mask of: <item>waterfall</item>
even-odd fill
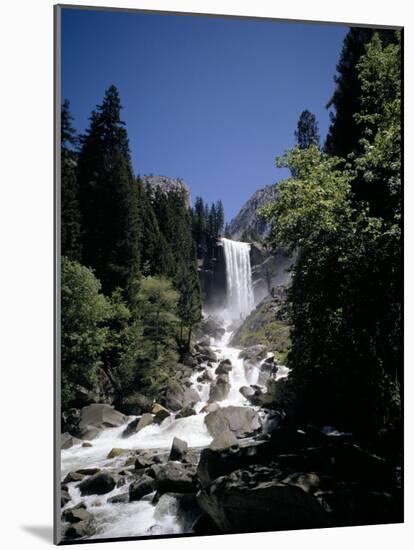
[[[227,295],[227,310],[234,319],[245,318],[254,307],[250,258],[250,244],[223,238],[221,240],[223,244],[226,267]]]

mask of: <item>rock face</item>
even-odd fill
[[[278,196],[277,185],[273,184],[265,187],[256,191],[242,207],[240,211],[234,219],[229,223],[229,231],[232,239],[237,240],[241,240],[243,233],[247,232],[248,235],[256,235],[262,237],[269,235],[270,228],[269,224],[260,219],[258,214],[258,210],[269,203],[278,201]]]
[[[145,176],[141,176],[141,180],[145,186],[149,187],[155,197],[155,191],[160,188],[167,197],[168,195],[175,192],[179,192],[183,191],[185,195],[186,206],[189,208],[191,207],[191,200],[189,188],[187,184],[183,180],[179,179],[170,178],[165,176],[155,175],[147,175]]]
[[[219,478],[210,486],[204,489],[199,493],[198,500],[201,507],[213,520],[221,532],[249,532],[286,529],[323,527],[328,525],[328,515],[315,496],[311,493],[309,484],[305,486],[297,482],[281,479],[276,469],[254,465]],[[313,493],[317,488],[318,483],[312,486]]]
[[[224,431],[229,430],[237,437],[243,437],[253,433],[260,429],[261,425],[260,418],[257,412],[247,407],[228,406],[208,414],[205,418],[206,425],[209,432],[213,437],[217,437]]]

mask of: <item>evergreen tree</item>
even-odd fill
[[[328,103],[327,108],[333,108],[331,115],[331,124],[326,138],[325,149],[329,154],[345,158],[350,154],[359,150],[359,142],[362,136],[361,127],[357,124],[354,115],[361,111],[361,83],[358,76],[357,65],[375,31],[379,34],[384,45],[395,42],[395,31],[380,29],[376,31],[372,29],[359,27],[352,27],[346,35],[337,68],[337,74],[335,78],[335,91]]]
[[[117,286],[128,290],[131,282],[137,276],[140,266],[139,254],[142,231],[140,215],[139,188],[133,176],[126,129],[120,117],[121,106],[118,92],[115,86],[111,86],[106,92],[103,102],[90,116],[90,125],[86,134],[82,139],[82,147],[80,151],[78,170],[80,189],[80,201],[83,224],[83,263],[93,268],[102,282],[103,290],[110,294]]]
[[[74,260],[79,260],[81,256],[81,219],[78,200],[79,188],[76,171],[77,161],[76,147],[78,142],[75,130],[72,125],[73,118],[70,113],[70,108],[69,101],[65,100],[62,106],[61,113],[61,249],[62,255]]]
[[[299,148],[304,149],[308,148],[311,145],[315,145],[319,147],[320,140],[319,133],[318,124],[315,115],[308,110],[304,110],[301,114],[298,121],[297,128],[295,132],[295,137],[297,141]]]
[[[223,204],[221,200],[218,200],[216,204],[217,221],[216,226],[217,235],[219,235],[223,232],[225,219],[224,208]]]

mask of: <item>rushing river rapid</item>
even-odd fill
[[[161,425],[151,424],[129,438],[121,437],[128,423],[136,417],[131,416],[125,425],[115,428],[108,428],[92,441],[93,446],[85,448],[78,444],[61,452],[61,466],[62,480],[70,472],[85,468],[113,469],[122,466],[125,462],[125,456],[107,459],[109,452],[114,448],[137,450],[144,449],[163,449],[167,454],[175,437],[185,440],[190,448],[196,450],[208,446],[212,440],[204,422],[206,414],[201,412],[209,397],[210,383],[197,382],[200,372],[196,370],[191,380],[194,387],[198,392],[202,400],[195,405],[196,415],[185,418],[177,419],[172,415],[163,421]],[[137,502],[111,504],[106,502],[109,498],[126,491],[126,485],[115,489],[109,493],[102,495],[81,496],[76,483],[68,483],[68,489],[72,499],[66,507],[71,507],[82,501],[94,515],[97,526],[96,533],[92,538],[105,538],[162,534],[171,534],[181,532],[182,526],[177,523],[173,514],[174,506],[168,506],[164,511],[161,507],[151,504],[152,494]],[[219,403],[221,407],[232,405],[242,406],[249,404],[238,390],[243,386],[257,383],[258,369],[249,370],[246,376],[243,360],[239,358],[240,349],[232,347],[228,343],[231,337],[231,332],[227,330],[219,341],[211,340],[211,348],[217,355],[218,360],[230,359],[233,367],[229,374],[229,379],[231,386],[227,399]],[[215,371],[217,363],[212,366],[205,363],[205,368],[211,372],[212,378],[216,378]]]
[[[85,447],[80,444],[61,451],[61,470],[62,480],[68,473],[87,468],[96,468],[112,472],[125,466],[126,458],[125,454],[109,459],[108,455],[113,448],[134,451],[154,449],[168,455],[175,437],[185,441],[196,460],[202,448],[209,446],[212,440],[204,421],[207,413],[201,411],[209,399],[211,384],[218,378],[215,372],[220,361],[226,359],[230,360],[232,367],[229,373],[230,390],[226,398],[219,403],[220,407],[251,405],[239,391],[241,387],[258,383],[259,365],[249,364],[248,369],[239,356],[241,350],[230,345],[232,330],[254,307],[249,254],[250,244],[222,239],[225,253],[228,299],[221,312],[224,320],[225,333],[217,340],[210,338],[209,346],[216,355],[216,362],[205,361],[200,365],[210,378],[208,382],[200,382],[200,369],[195,369],[190,381],[192,386],[199,393],[200,401],[194,405],[195,415],[177,419],[173,413],[161,423],[148,425],[128,438],[121,437],[128,423],[138,417],[129,416],[123,426],[105,429],[91,442],[93,446]],[[94,534],[86,538],[109,538],[166,534],[172,534],[191,531],[191,526],[177,520],[174,499],[160,500],[158,504],[152,504],[154,493],[147,495],[139,501],[111,503],[107,499],[126,492],[131,482],[128,477],[126,483],[102,495],[81,496],[77,481],[66,483],[71,500],[63,509],[70,508],[82,502],[94,517]],[[286,376],[286,369],[280,366],[277,376]]]

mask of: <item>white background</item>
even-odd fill
[[[0,417],[0,526],[0,544],[7,549],[24,549],[51,544],[52,509],[53,323],[53,133],[53,0],[9,0],[2,2],[0,9],[0,138],[1,142],[0,217],[0,402],[2,409]],[[411,248],[414,215],[412,199],[413,165],[412,161],[413,101],[413,42],[414,20],[410,13],[410,0],[338,0],[291,0],[282,3],[274,0],[163,0],[103,0],[99,2],[90,1],[83,4],[272,17],[396,25],[405,25],[405,41],[406,205],[406,281],[412,281]],[[192,547],[224,549],[230,545],[245,548],[260,546],[283,548],[332,549],[373,547],[377,549],[408,548],[414,533],[410,493],[413,489],[412,414],[412,381],[410,356],[412,291],[406,286],[406,493],[407,508],[406,525],[369,527],[280,533],[113,543],[102,548],[183,549]],[[88,545],[81,547],[99,549],[103,544]]]

